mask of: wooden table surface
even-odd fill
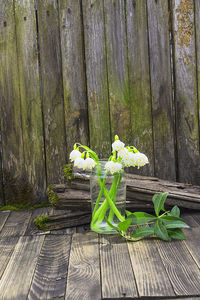
[[[33,220],[38,216],[51,213],[49,208],[43,208],[33,211],[7,212],[0,212],[0,300],[7,299],[17,300],[30,299],[55,299],[85,300],[116,299],[200,299],[200,212],[193,212],[189,211],[183,216],[191,227],[185,230],[187,241],[174,241],[170,243],[153,239],[143,240],[135,243],[127,242],[118,235],[101,235],[88,231],[83,226],[44,233],[36,230],[33,225]]]

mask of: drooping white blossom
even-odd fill
[[[80,168],[78,169],[82,169],[85,170],[86,168],[86,162],[83,158],[79,157],[77,158],[76,158],[74,162],[74,166]]]
[[[128,157],[129,152],[127,148],[123,148],[119,150],[118,153],[118,157],[123,158]]]
[[[115,162],[111,161],[107,162],[105,165],[105,169],[106,171],[111,173],[112,174],[116,173],[122,170],[122,164],[120,163]]]
[[[88,159],[87,157],[85,161],[86,165],[86,169],[91,170],[94,166],[95,168],[96,163],[95,162],[92,158],[88,157]]]
[[[149,163],[147,156],[145,154],[138,152],[137,153],[133,153],[132,159],[131,162],[131,166],[136,167],[138,167],[138,169],[143,166]]]
[[[112,147],[113,151],[118,151],[124,148],[125,144],[119,140],[116,140],[113,144],[112,142]]]
[[[76,160],[77,158],[81,157],[81,152],[77,150],[73,150],[70,154],[70,158],[69,156],[70,160],[71,162],[72,160],[72,162]]]

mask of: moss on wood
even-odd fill
[[[49,185],[46,191],[46,193],[48,197],[48,199],[51,205],[54,206],[58,206],[60,201],[58,196],[53,190],[52,185]]]
[[[35,219],[34,221],[34,225],[39,229],[43,230],[47,229],[47,224],[49,220],[49,217],[45,215],[46,216],[41,216]]]
[[[64,173],[65,179],[69,182],[70,182],[75,178],[74,175],[73,168],[71,164],[66,164],[64,167]]]

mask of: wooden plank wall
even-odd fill
[[[36,198],[44,198],[46,185],[63,182],[63,168],[75,141],[89,145],[103,157],[110,155],[112,139],[116,133],[126,144],[133,144],[149,157],[150,165],[138,171],[140,174],[196,184],[200,184],[200,131],[199,127],[200,97],[200,2],[196,0],[78,0],[0,0],[0,111],[2,147],[2,165],[11,175],[27,179],[34,189]],[[130,172],[138,172],[134,168]]]

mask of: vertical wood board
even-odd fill
[[[176,127],[178,155],[178,180],[196,184],[200,184],[200,169],[199,146],[199,130],[197,88],[196,65],[195,40],[194,5],[193,0],[172,0],[173,18],[174,50],[175,74],[175,83],[176,119],[177,126]]]
[[[100,251],[101,271],[102,293],[102,297],[108,299],[127,298],[134,298],[138,295],[134,276],[132,268],[129,254],[127,245],[120,236],[108,235],[101,235],[100,238]]]
[[[85,52],[86,65],[87,85],[88,98],[89,118],[90,145],[102,158],[110,156],[111,146],[110,123],[108,93],[107,73],[106,52],[105,34],[103,1],[87,0],[83,0],[83,14],[84,30]]]
[[[25,172],[29,182],[34,186],[35,196],[40,197],[44,196],[44,190],[46,186],[45,165],[43,130],[42,115],[40,91],[40,86],[38,62],[37,33],[36,27],[35,6],[35,0],[29,0],[23,1],[21,0],[15,0],[15,12],[16,24],[17,44],[19,67],[19,72],[20,88],[22,111],[22,122],[24,142]]]
[[[101,300],[100,270],[99,261],[99,251],[98,238],[97,234],[93,233],[87,233],[85,234],[77,233],[73,235],[72,240],[70,255],[69,266],[68,271],[67,286],[65,298],[67,300],[77,300],[81,299],[94,300]]]
[[[66,162],[66,143],[64,119],[64,105],[63,94],[62,71],[62,66],[59,31],[59,20],[57,0],[40,0],[37,5],[39,38],[40,58],[41,89],[42,105],[43,109],[45,142],[47,172],[47,184],[58,183],[63,182],[63,167]]]
[[[24,164],[23,151],[23,143],[21,119],[21,106],[19,85],[18,66],[16,42],[15,22],[13,0],[1,0],[0,3],[0,64],[0,110],[1,132],[1,143],[3,150],[2,154],[3,168],[10,172],[12,176],[23,176],[23,168]]]
[[[63,80],[64,96],[65,121],[67,145],[67,154],[69,155],[73,148],[74,142],[79,142],[85,145],[89,145],[88,118],[88,105],[87,101],[86,78],[84,57],[83,28],[81,12],[81,1],[68,0],[66,1],[59,0],[60,30],[61,41],[62,59]]]
[[[109,100],[110,112],[110,124],[111,128],[112,140],[114,140],[114,136],[117,134],[121,140],[125,143],[130,145],[132,136],[131,133],[131,112],[130,105],[129,88],[128,71],[127,48],[126,29],[125,2],[122,0],[117,0],[105,1],[104,2],[105,30],[106,38],[107,67],[108,77]]]
[[[128,69],[129,75],[130,97],[131,112],[132,142],[139,151],[145,153],[149,160],[149,165],[139,170],[139,174],[153,176],[154,174],[153,140],[152,125],[151,98],[150,78],[149,63],[148,42],[147,19],[147,7],[146,0],[127,0],[126,5],[127,38],[128,54]],[[134,169],[134,173],[138,172]]]
[[[68,267],[69,255],[71,240],[71,236],[59,235],[55,236],[46,236],[38,259],[34,274],[27,300],[48,299],[64,299],[65,292],[66,286],[66,280]]]
[[[169,34],[168,11],[168,0],[147,0],[148,14],[148,21],[149,43],[150,67],[151,84],[152,104],[153,129],[155,170],[155,176],[165,179],[175,180],[176,176],[175,169],[175,160],[174,137],[174,125],[172,103],[172,90],[171,79],[170,56]]]
[[[15,247],[17,243],[19,238],[17,237],[8,237],[10,236],[3,238],[0,239],[0,254],[1,252],[0,259],[0,278],[1,278],[4,272],[11,257]]]

